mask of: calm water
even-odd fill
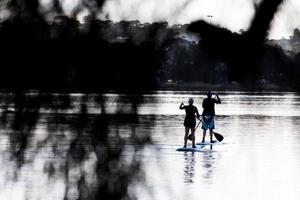
[[[112,143],[116,133],[126,141],[121,157],[124,162],[132,162],[133,155],[137,155],[141,162],[143,181],[133,181],[129,187],[130,196],[134,196],[141,200],[156,199],[186,199],[193,200],[204,198],[208,200],[236,200],[240,199],[253,200],[261,199],[266,200],[279,200],[283,199],[296,200],[300,198],[300,95],[293,93],[264,93],[234,92],[220,93],[222,104],[216,106],[216,131],[222,134],[225,138],[222,144],[204,147],[201,152],[177,152],[176,148],[181,147],[183,143],[184,128],[183,126],[184,112],[178,109],[180,102],[187,102],[188,97],[193,97],[198,108],[201,113],[201,103],[204,97],[202,92],[195,93],[185,92],[159,92],[144,96],[144,102],[137,108],[139,115],[137,124],[130,124],[113,120],[109,124],[109,133],[112,137]],[[45,164],[50,160],[58,159],[50,149],[53,140],[37,149],[39,142],[50,136],[48,132],[52,109],[40,108],[41,115],[31,140],[31,147],[27,149],[25,157],[32,158],[20,168],[16,177],[14,173],[16,163],[10,159],[10,141],[7,134],[7,129],[2,128],[0,134],[0,199],[64,199],[66,181],[58,176],[50,180],[45,173]],[[101,109],[96,106],[91,94],[87,100],[87,111],[92,115],[101,113],[131,113],[132,105],[121,95],[107,93],[104,97],[104,105]],[[134,132],[138,135],[151,134],[151,143],[136,151],[135,146],[139,145],[138,141],[128,136]],[[62,158],[70,140],[74,133],[68,127],[64,127],[65,136],[58,149]],[[73,174],[81,170],[91,174],[89,182],[93,184],[92,172],[89,172],[93,165],[95,159],[92,152],[81,169],[74,168]],[[60,111],[69,115],[76,113],[80,106],[80,94],[72,94],[73,107]],[[201,132],[199,128],[196,132],[196,140],[199,141],[201,137]],[[53,139],[57,142],[58,135],[54,134]],[[69,199],[76,198],[76,194],[72,194]]]

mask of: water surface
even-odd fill
[[[163,92],[143,95],[143,100],[137,109],[131,102],[134,96],[130,97],[112,93],[104,94],[102,107],[96,104],[94,100],[94,95],[89,95],[85,101],[87,106],[88,119],[86,123],[94,119],[97,115],[105,113],[110,115],[131,113],[136,108],[138,113],[138,119],[131,123],[124,119],[109,118],[108,133],[111,147],[122,147],[121,159],[125,164],[132,163],[134,159],[138,159],[142,170],[138,172],[142,178],[131,181],[129,187],[130,196],[139,199],[195,199],[204,198],[209,200],[226,199],[231,200],[240,199],[253,200],[262,199],[266,200],[281,199],[298,200],[300,196],[300,139],[300,95],[295,93],[273,92],[268,93],[250,92],[226,92],[220,93],[222,104],[216,106],[216,131],[222,134],[225,138],[222,144],[204,147],[201,152],[177,152],[176,148],[183,146],[184,126],[183,128],[184,111],[178,109],[180,102],[187,102],[188,97],[193,97],[200,112],[202,111],[201,102],[205,96],[203,92]],[[16,133],[6,125],[12,118],[6,116],[6,122],[2,122],[2,128],[0,134],[0,187],[0,199],[63,199],[66,192],[66,178],[57,172],[49,179],[49,163],[50,159],[54,169],[58,168],[68,157],[67,151],[70,147],[76,132],[69,124],[80,109],[82,94],[70,94],[72,106],[58,111],[43,107],[39,108],[39,116],[24,157],[25,163],[19,168],[15,166],[19,164],[11,157],[13,143],[7,132]],[[76,175],[81,173],[90,174],[85,182],[91,184],[96,183],[93,166],[97,157],[89,145],[92,138],[82,136],[81,140],[87,154],[84,163],[69,170],[68,176],[76,180]],[[146,135],[151,137],[147,145],[140,148],[135,148],[141,145],[139,139]],[[68,193],[69,199],[76,199],[78,195],[75,189]],[[52,116],[54,112],[63,114],[65,118],[58,119]],[[201,129],[197,129],[196,133],[197,141],[201,138]],[[98,152],[108,144],[97,144]],[[51,136],[52,140],[47,139],[47,143],[39,143]],[[59,131],[55,125],[59,124]]]

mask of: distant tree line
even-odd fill
[[[298,83],[300,55],[288,56],[278,46],[263,45],[265,32],[268,28],[269,20],[264,24],[255,24],[254,29],[263,29],[262,34],[257,31],[249,31],[252,38],[260,38],[256,41],[242,39],[241,35],[219,27],[202,23],[201,27],[200,42],[194,41],[185,35],[190,25],[174,26],[170,27],[167,23],[140,24],[139,22],[121,22],[99,21],[96,17],[105,0],[80,0],[81,4],[67,18],[64,14],[60,0],[53,0],[46,10],[42,10],[39,0],[9,0],[0,2],[0,14],[4,5],[10,15],[0,23],[0,89],[12,89],[12,92],[2,93],[0,98],[2,109],[0,121],[4,136],[8,138],[7,147],[4,151],[10,155],[9,162],[13,168],[8,174],[14,181],[18,181],[21,168],[26,164],[32,164],[45,146],[54,155],[49,157],[43,167],[44,172],[49,178],[49,182],[63,181],[64,199],[136,199],[131,193],[133,185],[144,183],[143,165],[140,153],[144,146],[153,143],[151,130],[140,131],[144,123],[137,112],[139,107],[144,101],[144,93],[158,88],[159,84],[170,79],[181,82],[228,83],[235,81],[242,83],[245,79],[263,84],[268,81],[278,84],[292,86]],[[106,112],[106,97],[104,93],[112,89],[121,91],[120,102],[126,102],[133,111],[130,115],[121,112],[123,104],[114,101],[120,109],[115,116]],[[266,16],[270,20],[282,0],[264,0],[261,7],[267,8],[267,12],[262,12],[258,9],[254,16]],[[124,154],[127,144],[132,144],[133,154],[131,161],[124,161]],[[49,134],[43,139],[35,141],[34,136],[40,133],[40,123],[45,123],[45,132]],[[75,18],[82,9],[88,9],[89,15],[82,24]],[[91,99],[102,113],[97,115],[89,113],[89,103]],[[86,161],[95,156],[95,165],[86,171]],[[74,102],[69,91],[78,91],[83,93]],[[66,114],[68,110],[76,107],[79,102],[79,114]],[[25,89],[39,89],[39,92],[28,94]],[[124,137],[124,125],[132,131]],[[155,115],[151,116],[149,122],[151,127],[156,119]],[[68,93],[53,95],[52,90]],[[49,114],[43,113],[44,109],[53,111]],[[31,185],[24,184],[31,192]],[[253,21],[264,21],[255,17]],[[72,175],[76,169],[76,179]],[[90,91],[98,93],[91,96]],[[94,183],[88,181],[91,176]],[[38,142],[36,147],[30,146]],[[35,154],[31,148],[37,149]]]
[[[78,89],[86,90],[134,88],[139,87],[152,87],[154,83],[153,75],[159,67],[152,44],[148,40],[136,46],[133,42],[119,43],[111,43],[105,40],[101,36],[101,22],[97,20],[90,20],[83,28],[77,20],[63,16],[58,16],[50,23],[40,20],[22,21],[13,19],[2,22],[0,30],[0,38],[2,46],[0,51],[1,61],[1,77],[0,84],[2,88],[39,89]]]
[[[41,89],[66,90],[97,90],[138,88],[143,89],[156,88],[168,80],[187,83],[196,82],[219,84],[248,81],[260,84],[271,83],[279,85],[297,85],[300,72],[300,55],[290,56],[286,55],[280,47],[264,44],[260,49],[258,62],[249,64],[249,60],[244,60],[239,51],[228,59],[224,59],[216,53],[211,53],[210,48],[222,50],[224,43],[220,42],[224,37],[230,47],[231,36],[239,39],[240,35],[224,28],[218,27],[224,33],[221,38],[216,34],[210,35],[212,41],[208,44],[199,37],[199,41],[191,41],[187,29],[188,25],[179,25],[169,26],[167,22],[157,22],[152,24],[135,21],[123,21],[119,22],[101,21],[90,15],[85,17],[84,22],[80,23],[77,19],[60,14],[58,7],[56,16],[50,22],[41,16],[33,9],[26,12],[19,11],[1,23],[0,28],[0,34],[1,48],[0,53],[1,65],[0,72],[1,76],[0,83],[1,88]],[[248,55],[259,53],[251,51],[251,46],[238,47]],[[244,70],[242,65],[258,65],[254,70]],[[18,10],[14,4],[10,9]]]

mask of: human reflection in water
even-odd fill
[[[212,151],[213,147],[213,145],[210,145],[210,150],[204,151],[203,152],[202,163],[203,171],[202,176],[205,182],[210,182],[215,168],[214,166],[215,162],[215,151]]]
[[[184,167],[184,183],[192,183],[194,182],[195,170],[195,166],[196,162],[195,157],[195,153],[193,152],[185,152],[184,155],[184,162],[185,160]]]

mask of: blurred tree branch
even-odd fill
[[[264,42],[265,42],[271,22],[279,6],[284,0],[264,0],[259,5],[255,5],[256,8],[256,12],[249,29],[240,35],[236,33],[231,32],[226,29],[218,27],[201,20],[194,22],[189,25],[188,30],[192,32],[200,33],[204,45],[206,49],[211,55],[222,59],[229,64],[229,68],[228,75],[230,80],[235,81],[248,82],[257,79],[259,76],[259,63],[263,55]]]

